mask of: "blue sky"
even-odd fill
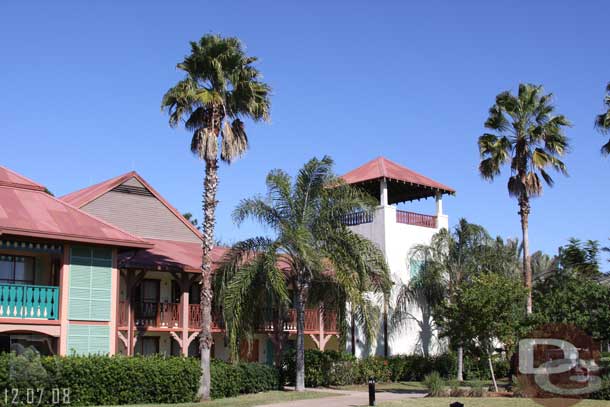
[[[188,51],[188,42],[208,33],[239,36],[247,46],[247,52],[260,58],[259,67],[273,88],[272,123],[248,126],[252,149],[241,161],[221,168],[217,236],[229,242],[261,231],[255,224],[235,228],[229,215],[239,199],[264,191],[264,175],[274,167],[294,173],[310,157],[328,154],[335,159],[337,173],[344,173],[380,154],[455,188],[458,195],[444,200],[452,225],[460,217],[485,225],[491,233],[509,237],[521,234],[516,203],[506,192],[506,173],[492,184],[479,179],[476,142],[496,93],[509,89],[515,90],[519,82],[537,83],[554,93],[558,111],[566,115],[575,125],[567,131],[573,151],[565,158],[571,177],[556,176],[556,185],[533,202],[530,237],[533,248],[553,252],[571,236],[608,242],[610,235],[610,160],[598,154],[605,138],[593,129],[594,115],[602,111],[603,89],[609,80],[610,54],[607,50],[609,1],[437,2],[266,2],[189,2],[117,1],[71,2],[25,1],[0,4],[0,111],[1,163],[44,184],[58,196],[135,169],[179,209],[201,216],[200,199],[203,165],[189,153],[189,133],[168,128],[166,116],[159,110],[161,95],[182,76],[174,67]],[[415,210],[433,213],[433,201],[407,206]]]

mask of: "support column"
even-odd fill
[[[119,317],[120,281],[119,271],[117,265],[117,250],[115,247],[112,251],[111,292],[111,304],[109,328],[111,337],[109,352],[110,356],[116,354],[118,350],[118,321]]]
[[[70,253],[71,247],[67,243],[63,247],[63,259],[60,271],[60,308],[59,312],[60,326],[59,349],[59,354],[64,357],[68,352],[67,346],[68,324],[69,300],[69,281],[70,259]]]
[[[442,216],[443,214],[442,194],[439,192],[437,192],[436,195],[436,216]]]
[[[383,206],[388,206],[388,192],[387,181],[384,177],[380,182],[380,205]]]
[[[183,273],[181,276],[180,284],[181,290],[181,304],[182,316],[181,320],[182,328],[182,346],[181,348],[183,356],[188,356],[188,349],[189,345],[188,341],[189,329],[189,314],[190,278]]]

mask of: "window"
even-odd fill
[[[418,276],[423,266],[423,261],[416,259],[410,259],[409,266],[409,274],[410,280],[411,280]]]
[[[136,354],[143,355],[154,355],[159,353],[159,337],[149,337],[143,336],[138,339],[135,346],[135,350]]]
[[[29,284],[33,285],[35,282],[35,259],[31,257],[0,255],[0,283],[17,284]]]

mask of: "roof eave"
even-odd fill
[[[143,241],[129,241],[118,239],[103,239],[84,236],[47,232],[28,230],[13,228],[4,228],[0,230],[0,235],[6,234],[11,235],[29,237],[48,239],[64,241],[95,244],[119,247],[126,247],[146,249],[154,247],[154,244]]]

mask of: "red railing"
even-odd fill
[[[134,305],[134,323],[135,327],[158,327],[175,328],[180,326],[180,304],[174,303],[137,302]],[[119,305],[119,326],[127,326],[129,317],[128,312],[129,307],[127,301],[121,301]]]
[[[435,216],[416,213],[407,211],[397,210],[396,213],[396,222],[406,224],[424,227],[436,228],[436,218]]]
[[[135,306],[135,327],[142,328],[176,328],[181,327],[181,305],[174,303],[143,303],[137,302]],[[317,308],[305,309],[305,318],[304,325],[306,333],[316,333],[320,331],[320,310]],[[201,323],[200,304],[189,304],[188,329],[201,329]],[[336,313],[328,311],[323,315],[324,332],[329,333],[338,333]],[[295,309],[289,309],[283,323],[283,330],[290,332],[296,332],[296,313]],[[128,326],[128,303],[122,300],[119,305],[119,326]],[[212,316],[212,330],[218,332],[224,330],[224,322],[221,314],[214,310]],[[271,319],[272,311],[264,313],[270,316],[261,323],[260,330],[264,332],[272,331],[274,327]]]
[[[359,211],[361,212],[356,212],[348,214],[343,216],[342,223],[348,226],[353,226],[361,224],[373,222],[373,213],[368,211]]]

